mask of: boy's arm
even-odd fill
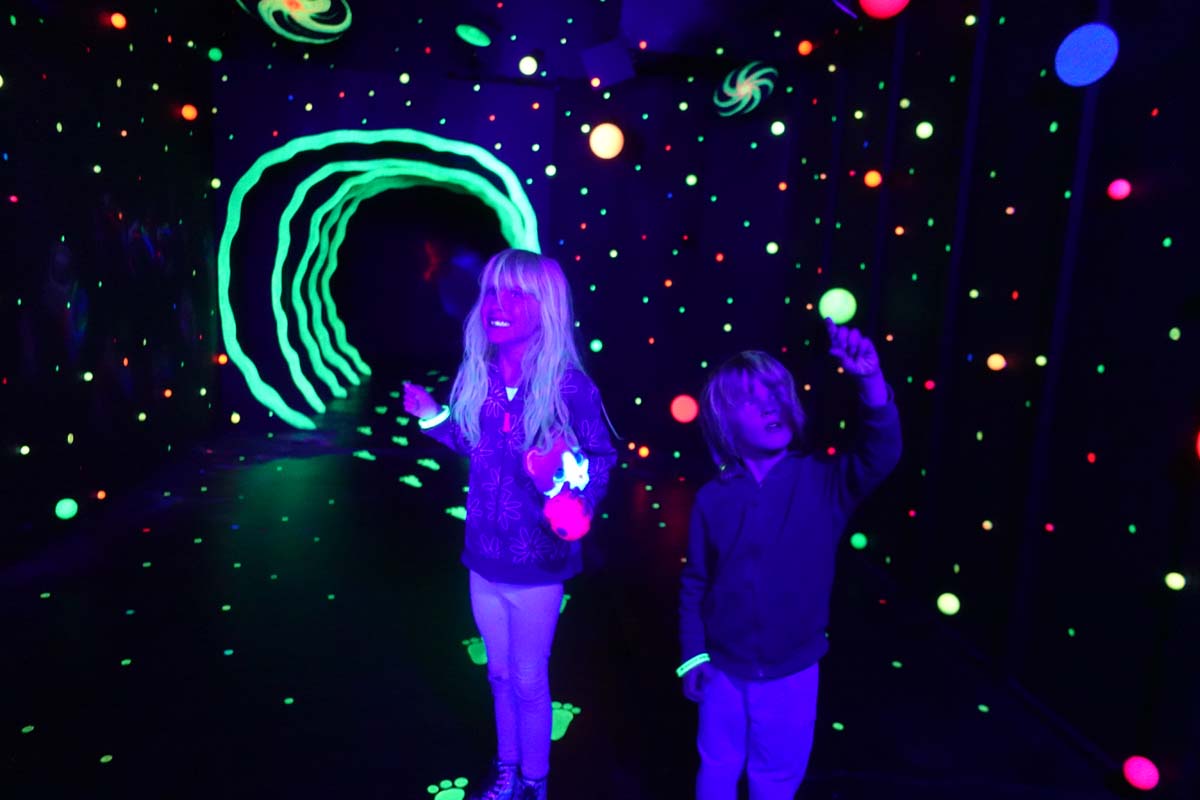
[[[887,384],[881,372],[858,379],[861,408],[861,429],[852,451],[837,462],[839,499],[847,512],[859,503],[891,473],[899,462],[902,446],[900,422],[892,388]]]
[[[694,667],[709,660],[706,647],[704,627],[701,615],[701,604],[708,587],[709,578],[706,560],[707,538],[707,525],[698,497],[692,508],[689,530],[686,561],[680,577],[679,616],[679,631],[681,646],[682,663],[677,670],[677,675],[681,677]]]

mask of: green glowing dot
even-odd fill
[[[25,725],[21,730],[21,734],[27,734],[33,732],[36,728],[32,725]]]
[[[978,710],[983,713],[988,713],[990,710],[988,706],[984,704],[978,704]]]
[[[1098,374],[1104,374],[1106,370],[1105,366],[1103,364],[1099,364],[1096,369]]]
[[[859,550],[864,549],[867,545],[868,540],[866,535],[861,532],[855,532],[850,538],[850,543],[853,548]]]
[[[773,255],[778,253],[779,249],[779,245],[775,242],[767,242],[766,249],[767,253]]]
[[[1067,629],[1068,636],[1072,638],[1076,637],[1076,631],[1073,627]]]
[[[1059,125],[1058,125],[1057,121],[1052,121],[1049,126],[1049,133],[1056,133],[1058,130]]]
[[[902,668],[902,662],[898,661],[892,661],[891,664],[892,667],[898,669]]]
[[[231,610],[231,606],[227,604],[221,606],[221,611],[223,612],[227,612]]]
[[[589,344],[590,351],[594,353],[599,353],[603,348],[603,342],[599,339],[592,339]]]
[[[127,658],[126,659],[122,659],[120,663],[122,667],[123,666],[128,666],[132,664],[132,660]]]
[[[43,599],[48,599],[51,597],[51,593],[47,592],[44,592],[40,594],[40,598]]]
[[[1173,341],[1179,341],[1181,337],[1181,332],[1180,328],[1176,327],[1172,327],[1168,333],[1169,338]]]
[[[723,328],[724,332],[728,333],[732,331],[732,325],[729,323],[724,323]]]
[[[233,655],[235,650],[231,649],[226,649],[223,651],[223,655],[227,657]]]
[[[221,185],[221,182],[219,178],[213,178],[210,182],[211,188],[215,189],[219,189]]]
[[[1165,248],[1170,248],[1173,242],[1171,237],[1165,237],[1162,241],[1162,246]]]
[[[933,125],[927,121],[922,121],[916,127],[916,134],[919,139],[926,140],[930,138],[933,134]]]
[[[819,301],[818,310],[822,318],[831,318],[838,325],[843,325],[850,321],[856,315],[857,305],[854,295],[846,289],[834,288],[826,292]]]
[[[471,45],[477,47],[488,47],[491,43],[490,37],[482,30],[475,26],[467,24],[461,24],[455,27],[455,32],[462,40]]]
[[[207,56],[213,63],[221,61],[223,57],[223,53],[218,47],[213,47],[209,49]]]
[[[837,731],[844,731],[845,729],[844,725],[839,722],[832,723],[832,728]]]
[[[952,593],[947,592],[940,595],[937,599],[937,608],[944,614],[948,616],[952,616],[958,613],[961,607],[960,601],[958,597]]]
[[[685,179],[685,183],[689,186],[693,186],[697,185],[698,181],[698,177],[694,174],[688,174]]]
[[[100,763],[105,764],[110,763],[113,759],[113,755],[105,755],[100,758]]]
[[[1168,587],[1175,591],[1179,591],[1186,587],[1186,580],[1184,576],[1177,572],[1170,572],[1165,577],[1165,582]]]
[[[58,501],[55,508],[55,513],[58,518],[64,520],[69,520],[75,517],[78,512],[78,504],[73,498],[63,498]]]
[[[770,127],[771,133],[776,136],[781,136],[786,130],[786,125],[781,121],[773,121]]]
[[[90,371],[85,371],[82,376],[83,380],[86,382],[90,382],[94,380],[94,374]]]
[[[1137,530],[1137,528],[1135,524],[1130,524],[1128,527],[1128,532],[1131,534],[1136,534]]]
[[[285,699],[284,697],[284,704],[287,705],[293,705],[295,701],[294,702],[294,698],[290,697],[286,697]]]

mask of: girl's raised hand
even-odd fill
[[[404,408],[407,413],[414,415],[419,419],[424,419],[436,416],[441,411],[441,407],[427,390],[420,386],[406,382],[404,382]]]
[[[881,368],[878,355],[872,342],[858,330],[836,325],[829,317],[824,320],[831,340],[829,354],[838,359],[846,372],[859,377],[865,377],[879,372]]]

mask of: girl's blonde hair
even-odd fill
[[[724,362],[710,377],[703,390],[701,420],[703,432],[715,464],[721,472],[734,465],[742,465],[742,458],[732,426],[732,416],[752,392],[752,384],[756,378],[777,398],[784,420],[791,426],[794,442],[800,439],[804,430],[805,415],[797,395],[793,376],[780,362],[766,352],[749,350],[741,352]]]
[[[488,394],[488,368],[497,350],[488,341],[480,310],[487,289],[505,290],[516,287],[538,300],[540,305],[540,324],[524,354],[521,367],[521,387],[524,393],[523,425],[526,451],[535,445],[545,453],[557,437],[564,437],[571,448],[579,445],[569,423],[568,411],[559,387],[566,371],[571,368],[583,371],[574,338],[573,308],[569,286],[563,270],[555,259],[525,250],[507,248],[489,259],[480,277],[480,294],[464,321],[464,356],[451,392],[452,413],[467,442],[474,448],[480,439],[480,413]]]

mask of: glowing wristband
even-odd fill
[[[692,669],[711,660],[707,653],[701,653],[685,662],[676,670],[677,676],[681,678]]]
[[[450,414],[450,408],[447,406],[442,406],[443,410],[433,417],[426,420],[422,419],[417,420],[419,427],[424,430],[434,427],[440,424],[448,418]]]

